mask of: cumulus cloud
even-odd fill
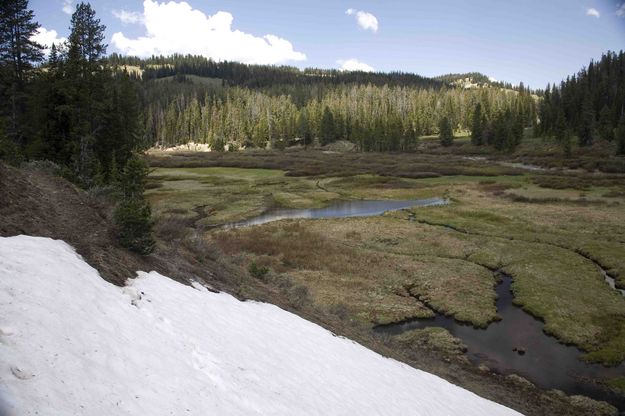
[[[127,24],[132,24],[141,23],[143,20],[143,15],[138,12],[127,11],[122,9],[123,10],[113,10],[112,12],[115,17],[119,19],[122,23]]]
[[[143,56],[158,55],[167,55],[175,53],[203,55],[217,60],[230,60],[253,64],[276,64],[291,61],[302,61],[307,59],[305,54],[294,50],[293,45],[287,40],[271,34],[258,37],[232,28],[233,16],[229,12],[220,11],[208,16],[201,11],[193,8],[186,2],[175,2],[161,3],[151,0],[145,0],[143,4],[144,9],[140,21],[145,28],[146,34],[137,38],[128,38],[121,31],[112,35],[112,43],[120,52],[131,55]]]
[[[600,17],[600,13],[597,9],[593,8],[588,8],[586,14],[588,16],[592,16],[598,18]]]
[[[39,27],[36,32],[30,39],[45,47],[44,52],[47,56],[53,43],[57,45],[57,46],[66,41],[67,39],[59,36],[55,30],[48,30],[42,27]]]
[[[337,60],[337,64],[341,65],[340,69],[343,71],[356,71],[373,72],[374,68],[367,64],[352,58],[353,59],[341,60]]]
[[[67,14],[74,14],[72,13],[76,10],[75,9],[73,5],[73,0],[64,0],[62,10]]]
[[[352,8],[346,9],[346,14],[350,16],[355,16],[357,23],[362,29],[366,30],[370,30],[376,34],[378,30],[378,21],[376,17],[372,14],[364,11],[356,10]]]
[[[617,5],[617,9],[616,14],[618,17],[625,17],[625,2],[624,2],[619,5]]]

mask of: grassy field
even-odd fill
[[[451,205],[399,211],[376,217],[318,220],[287,220],[244,229],[207,231],[207,237],[241,269],[253,263],[269,268],[272,281],[304,286],[314,305],[367,325],[395,322],[440,312],[482,328],[497,319],[494,269],[501,269],[512,276],[516,304],[545,321],[545,330],[559,339],[585,349],[589,360],[612,364],[625,360],[625,299],[604,282],[598,263],[625,287],[625,200],[623,177],[576,173],[574,178],[561,172],[535,173],[491,163],[451,159],[437,164],[427,156],[414,164],[410,175],[379,175],[374,172],[394,169],[384,158],[363,161],[354,153],[335,169],[336,175],[311,176],[299,175],[316,161],[303,154],[294,154],[280,160],[272,156],[251,166],[283,166],[285,170],[212,167],[156,168],[150,176],[148,196],[159,218],[186,218],[188,227],[210,226],[252,217],[271,207],[319,207],[338,199],[403,199],[445,197],[452,201]],[[442,335],[421,333],[419,342],[450,344]],[[397,169],[407,169],[408,160],[398,156]],[[430,177],[414,173],[432,171]],[[306,162],[298,168],[294,167],[297,160]],[[220,159],[210,159],[209,167]],[[447,175],[448,170],[463,174]],[[237,156],[236,165],[245,161]]]

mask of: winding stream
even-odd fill
[[[604,279],[612,289],[616,290],[621,293],[621,295],[625,297],[625,289],[623,289],[616,287],[616,283],[614,278],[608,275],[608,274],[605,270],[600,267],[599,268],[599,269],[604,278]]]
[[[429,206],[446,205],[449,201],[439,198],[433,198],[429,199],[399,200],[368,200],[336,201],[327,206],[322,208],[300,209],[290,209],[280,208],[272,209],[258,216],[247,220],[225,224],[222,228],[237,228],[263,224],[274,221],[286,219],[307,218],[311,219],[316,218],[336,218],[380,215],[388,211],[395,211],[417,206]]]
[[[581,394],[595,399],[607,401],[625,411],[625,397],[612,392],[598,384],[595,380],[606,380],[625,376],[625,362],[616,367],[607,367],[597,364],[587,364],[578,358],[583,354],[578,348],[562,344],[543,332],[544,323],[530,315],[514,304],[511,288],[511,277],[501,273],[495,273],[500,282],[496,287],[498,298],[496,302],[497,311],[503,320],[491,324],[485,329],[477,329],[469,325],[459,323],[452,318],[439,314],[435,318],[415,320],[375,327],[374,332],[394,335],[411,330],[434,326],[446,328],[453,335],[461,339],[466,346],[468,358],[476,364],[485,364],[494,371],[504,374],[516,373],[526,378],[542,388],[562,390],[568,394]],[[284,219],[307,218],[336,218],[380,215],[385,212],[399,210],[417,206],[428,206],[445,205],[449,201],[439,198],[404,200],[371,200],[337,201],[324,208],[304,209],[272,209],[256,217],[239,222],[224,224],[222,228],[236,228],[258,225]],[[625,296],[625,290],[616,288],[614,280],[595,262],[608,285]]]
[[[595,399],[608,401],[622,410],[625,409],[625,398],[606,390],[591,380],[604,380],[625,376],[625,362],[616,367],[607,367],[597,364],[587,364],[578,359],[583,353],[575,347],[562,344],[552,337],[543,332],[544,323],[530,315],[514,304],[510,276],[498,273],[501,282],[496,288],[498,298],[496,302],[497,311],[503,320],[491,324],[485,329],[477,329],[469,325],[459,323],[452,318],[439,314],[434,318],[413,320],[401,323],[378,326],[373,331],[395,335],[411,330],[434,326],[445,328],[453,335],[461,339],[467,347],[467,357],[476,364],[485,364],[491,369],[503,374],[516,373],[545,389],[558,389],[570,394],[581,394]]]

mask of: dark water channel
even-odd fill
[[[445,199],[437,198],[430,199],[400,200],[367,200],[337,201],[332,203],[326,207],[321,208],[303,209],[289,209],[279,208],[270,210],[256,217],[244,221],[225,224],[222,228],[236,228],[263,224],[274,221],[286,219],[307,218],[313,219],[326,218],[336,218],[380,215],[388,211],[394,211],[408,208],[416,206],[425,206],[444,205],[448,203]]]
[[[508,275],[498,274],[501,282],[496,289],[498,297],[496,304],[497,310],[502,320],[491,324],[485,329],[477,329],[469,325],[462,324],[449,317],[439,314],[435,318],[414,320],[402,323],[379,326],[375,328],[376,332],[395,335],[409,330],[435,326],[445,328],[452,334],[461,339],[467,347],[468,358],[475,363],[483,363],[493,370],[503,374],[516,373],[545,389],[558,389],[570,394],[581,394],[599,400],[604,400],[618,407],[621,411],[625,410],[625,398],[602,387],[596,381],[625,376],[625,364],[615,367],[607,367],[597,364],[586,364],[578,359],[583,353],[574,346],[563,345],[543,332],[544,323],[512,304],[511,279]]]
[[[597,364],[586,364],[578,358],[583,354],[578,348],[559,343],[556,339],[543,333],[543,322],[533,317],[512,303],[511,278],[504,274],[496,273],[501,282],[496,288],[498,298],[496,304],[497,310],[502,320],[491,324],[485,329],[477,329],[440,314],[435,317],[375,327],[376,332],[395,335],[409,330],[435,326],[445,328],[452,334],[461,339],[466,346],[468,358],[476,364],[484,364],[494,371],[504,374],[515,373],[521,375],[542,388],[562,390],[568,394],[580,394],[599,400],[605,400],[625,412],[625,397],[612,392],[597,382],[625,376],[625,364],[615,367],[607,367]],[[439,198],[409,200],[371,200],[337,201],[324,208],[304,209],[272,209],[259,216],[239,222],[224,224],[222,228],[237,228],[263,224],[284,219],[307,218],[336,218],[380,215],[387,211],[399,210],[417,206],[445,205],[449,201]],[[600,268],[607,284],[615,289],[614,280]],[[619,290],[624,296],[625,291]]]

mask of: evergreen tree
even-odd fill
[[[604,105],[599,114],[599,118],[597,128],[600,137],[605,140],[610,141],[614,140],[613,124],[611,118],[611,112],[607,104]]]
[[[581,118],[579,124],[578,130],[579,144],[581,146],[589,146],[592,144],[595,130],[595,113],[592,107],[592,104],[588,95],[584,100],[582,105],[581,114]]]
[[[327,145],[335,140],[335,127],[333,114],[327,105],[324,109],[323,115],[321,120],[319,136],[320,136],[321,145]]]
[[[109,139],[105,127],[107,115],[106,106],[106,84],[111,79],[104,57],[107,46],[103,44],[105,27],[95,16],[95,12],[88,3],[81,2],[76,6],[76,10],[72,15],[65,68],[69,89],[69,101],[72,105],[70,136],[72,153],[71,159],[78,181],[84,186],[89,186],[94,172],[93,166],[101,165],[108,165],[110,154],[103,156],[101,149],[107,147],[102,143]],[[92,159],[99,157],[97,161]]]
[[[312,137],[307,112],[304,107],[298,114],[297,125],[297,132],[299,136],[303,141],[304,146],[310,145],[312,141]]]
[[[558,109],[556,119],[554,130],[556,140],[562,147],[564,154],[567,158],[571,156],[571,148],[572,134],[570,130],[566,124],[565,118],[562,109]]]
[[[16,147],[24,145],[23,128],[21,126],[25,125],[26,107],[27,100],[26,89],[29,71],[39,62],[43,59],[42,46],[31,40],[39,27],[38,23],[34,21],[33,11],[28,9],[28,0],[3,0],[0,4],[0,99],[0,116],[9,120],[5,125],[6,134],[13,142]]]
[[[572,133],[570,129],[566,128],[565,129],[561,139],[560,138],[563,149],[564,157],[567,158],[571,158],[572,154]]]
[[[441,120],[439,126],[439,139],[442,146],[451,146],[453,143],[453,130],[451,125],[447,116],[444,116]]]
[[[617,155],[625,155],[625,113],[621,115],[618,126],[615,130],[615,136],[617,144],[617,149],[616,151]]]
[[[114,211],[114,220],[119,229],[119,240],[123,246],[144,255],[152,252],[155,244],[152,235],[153,222],[151,218],[151,207],[144,197],[146,178],[149,171],[146,162],[136,155],[132,155],[128,160],[120,176],[119,182],[120,192],[120,201]]]
[[[477,145],[482,145],[484,141],[484,134],[483,117],[482,112],[481,103],[477,103],[473,114],[471,132],[471,140],[472,144]]]

